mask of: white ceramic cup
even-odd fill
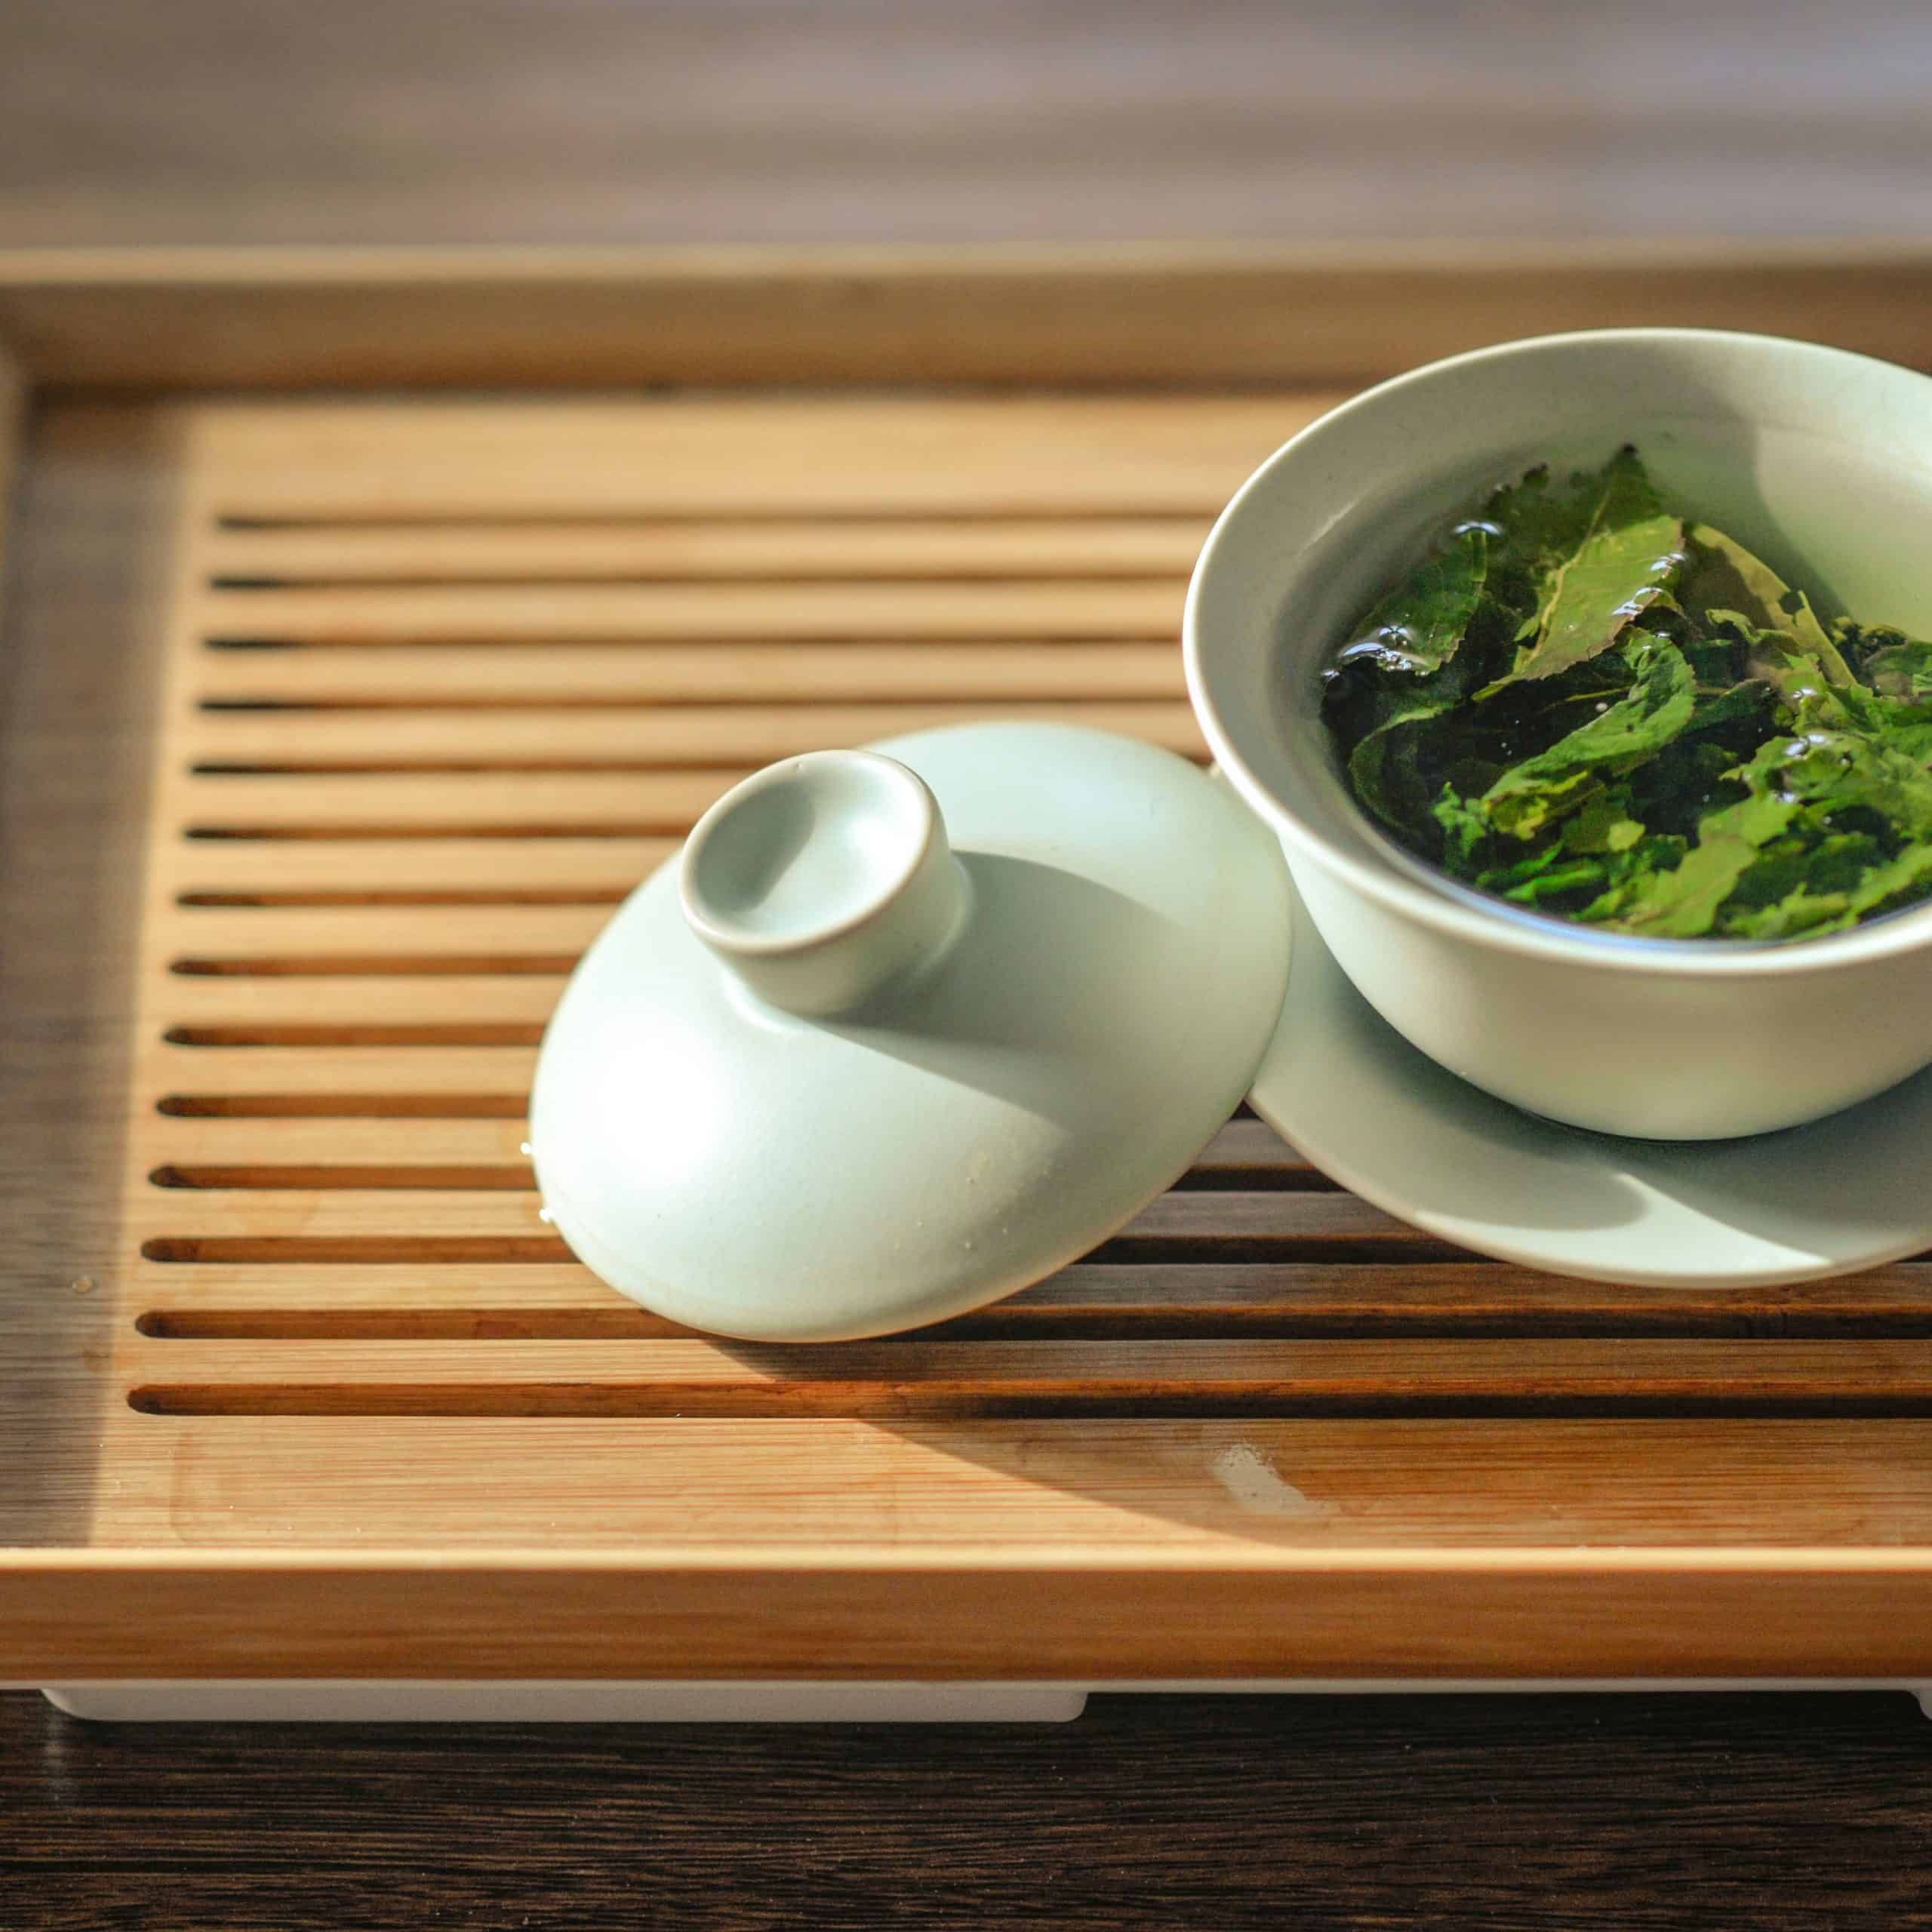
[[[1665,493],[1761,555],[1821,608],[1932,635],[1932,379],[1876,361],[1798,341],[1697,330],[1623,330],[1533,339],[1451,358],[1367,391],[1287,442],[1247,482],[1215,525],[1197,565],[1186,608],[1185,651],[1191,698],[1220,768],[1279,835],[1307,912],[1355,985],[1392,1026],[1451,1072],[1526,1109],[1580,1127],[1649,1138],[1706,1139],[1765,1131],[1817,1118],[1869,1097],[1932,1062],[1932,904],[1844,933],[1774,945],[1644,940],[1597,932],[1491,900],[1436,875],[1384,837],[1348,795],[1319,707],[1320,667],[1352,621],[1413,561],[1445,515],[1537,462],[1596,466],[1629,441]]]

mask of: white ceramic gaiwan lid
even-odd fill
[[[1131,740],[1056,724],[970,724],[783,761],[739,784],[700,820],[683,851],[632,895],[580,962],[546,1031],[532,1095],[531,1146],[547,1213],[578,1256],[610,1285],[678,1323],[743,1338],[820,1341],[887,1333],[964,1312],[1036,1281],[1112,1233],[1182,1174],[1243,1097],[1273,1030],[1287,982],[1290,905],[1278,846],[1229,790],[1178,757]]]

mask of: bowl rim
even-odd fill
[[[1343,419],[1383,408],[1409,390],[1530,353],[1644,343],[1710,348],[1737,345],[1932,383],[1932,376],[1875,358],[1814,342],[1746,331],[1675,327],[1640,327],[1568,331],[1512,340],[1438,359],[1375,384],[1321,414],[1278,447],[1246,478],[1217,517],[1195,562],[1185,601],[1181,638],[1188,697],[1217,764],[1245,801],[1301,853],[1386,909],[1449,937],[1521,957],[1608,970],[1701,977],[1757,977],[1822,971],[1932,947],[1932,900],[1838,933],[1772,942],[1657,938],[1597,931],[1499,902],[1494,910],[1426,881],[1409,880],[1390,856],[1362,857],[1337,845],[1277,795],[1247,764],[1223,724],[1208,691],[1201,614],[1204,588],[1232,546],[1230,533],[1247,506],[1280,471]]]

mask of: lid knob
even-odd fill
[[[874,752],[831,750],[783,760],[743,781],[715,803],[697,823],[684,849],[678,883],[684,915],[693,932],[755,992],[774,1006],[804,1016],[849,1010],[941,954],[957,936],[968,908],[968,881],[952,854],[937,801],[924,781],[903,764]]]

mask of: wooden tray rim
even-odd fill
[[[1004,382],[1174,386],[1345,381],[1495,340],[1598,325],[1657,324],[1807,334],[1827,314],[1832,340],[1872,354],[1920,360],[1932,278],[1932,251],[1921,237],[1588,240],[1574,237],[1506,244],[1335,242],[1315,249],[1121,245],[953,248],[214,247],[0,250],[0,341],[29,385],[180,389],[476,385],[563,389],[648,382]]]
[[[1826,291],[1844,305],[1850,346],[1906,357],[1924,353],[1932,248],[1906,238],[1850,243],[1695,243],[1492,249],[881,251],[208,248],[0,251],[0,491],[36,389],[475,386],[495,370],[518,389],[694,380],[701,370],[741,381],[986,382],[1219,386],[1343,380],[1392,365],[1380,312],[1447,308],[1447,318],[1410,325],[1407,360],[1604,312],[1620,285],[1641,281],[1647,308],[1716,327],[1810,315]],[[1829,1611],[1844,1626],[1804,1667],[1918,1670],[1927,1660],[1909,1612],[1932,1605],[1932,1546],[1254,1548],[1230,1563],[1192,1553],[836,1548],[774,1559],[708,1549],[54,1547],[0,1549],[0,1622],[8,1668],[23,1675],[264,1675],[263,1637],[278,1637],[272,1674],[768,1675],[1078,1675],[1081,1589],[1104,1575],[1174,1582],[1222,1605],[1177,1645],[1172,1620],[1150,1615],[1144,1641],[1115,1629],[1106,1646],[1109,1675],[1389,1674],[1354,1621],[1364,1590],[1414,1591],[1417,1614],[1466,1588],[1495,1620],[1487,1631],[1400,1661],[1409,1673],[1706,1675],[1777,1666],[1748,1626],[1774,1601],[1787,1629]],[[500,1589],[558,1617],[554,1632],[478,1647],[469,1613],[477,1595]],[[720,1586],[810,1579],[791,1614],[761,1623],[762,1652],[726,1619]],[[894,1640],[903,1610],[851,1620],[852,1599],[886,1577],[934,1586],[916,1655]],[[1053,1592],[1056,1648],[987,1623],[1005,1588],[1029,1577]],[[570,366],[500,359],[504,313],[511,328],[575,330]],[[320,1581],[326,1586],[297,1638],[246,1626]],[[1130,317],[1075,368],[1054,339],[1124,308]],[[816,1660],[808,1648],[824,1615],[844,1614],[855,1654]],[[959,323],[1017,305],[1024,323],[976,349]],[[1566,1635],[1547,1614],[1549,1592],[1577,1592],[1577,1626]],[[148,1629],[130,1629],[123,1590],[153,1592]],[[1318,296],[1327,307],[1319,331],[1280,326]],[[267,315],[283,329],[271,354],[247,348]],[[1530,297],[1567,276],[1555,308]]]

